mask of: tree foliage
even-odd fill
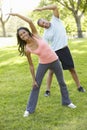
[[[85,12],[86,12],[87,8],[87,0],[48,0],[52,2],[52,3],[56,2],[60,3],[62,6],[66,8],[70,11],[71,11],[76,23],[78,35],[79,38],[82,38],[83,37],[82,33],[81,20],[82,17]]]
[[[83,24],[85,23],[85,26],[87,26],[86,19],[85,20],[86,16],[87,4],[87,0],[48,0],[44,1],[46,0],[41,0],[40,5],[39,3],[39,7],[40,7],[50,4],[56,4],[58,7],[60,14],[61,17],[65,25],[67,32],[71,33],[72,32],[77,32],[76,35],[80,38],[84,37],[83,36],[83,33],[81,32],[86,31],[86,29]],[[33,14],[37,16],[35,17],[41,17],[45,18],[49,20],[52,14],[51,15],[51,10],[50,12],[44,11],[42,12],[37,13],[39,12],[36,13],[38,14]]]
[[[59,10],[60,16],[60,17],[62,20],[65,26],[67,33],[71,34],[75,33],[77,35],[78,33],[78,37],[83,37],[82,32],[83,32],[87,31],[87,0],[41,0],[39,6],[40,7],[50,4],[56,4]],[[0,13],[1,11],[0,18],[0,33],[2,32],[2,36],[11,36],[11,35],[13,36],[17,28],[22,25],[23,27],[25,23],[25,22],[22,21],[17,18],[16,17],[11,19],[11,17],[9,20],[9,16],[4,19],[3,20],[3,15],[2,4],[3,0],[0,0]],[[27,16],[30,16],[33,20],[37,27],[41,35],[42,33],[43,35],[43,30],[45,29],[40,28],[37,24],[37,20],[40,18],[47,18],[45,19],[50,20],[52,16],[53,12],[53,11],[49,10],[51,11],[46,10],[46,11],[37,12],[33,12],[29,14],[29,11]],[[1,34],[0,34],[0,35],[1,37]]]

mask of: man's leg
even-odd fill
[[[52,81],[53,75],[53,71],[51,70],[49,70],[47,78],[47,90],[46,88],[45,96],[49,96],[50,94],[50,90]]]
[[[72,77],[75,82],[78,89],[78,91],[83,92],[85,92],[85,88],[84,90],[83,88],[80,84],[80,82],[77,74],[74,68],[70,69],[69,68],[70,74],[71,72]]]
[[[74,68],[74,62],[70,51],[68,47],[61,49],[57,51],[56,52],[57,56],[58,55],[61,62],[62,66],[64,70],[69,70],[71,74],[73,79],[74,79],[75,82],[79,92],[85,92],[85,90],[80,84],[80,82],[77,74]]]

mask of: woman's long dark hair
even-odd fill
[[[24,49],[25,44],[26,46],[26,42],[20,38],[19,33],[20,29],[21,31],[22,29],[27,31],[32,38],[32,35],[34,35],[30,32],[28,28],[24,27],[21,27],[17,29],[17,38],[18,44],[17,42],[18,48],[18,50],[21,56],[22,55],[23,56],[25,54]]]

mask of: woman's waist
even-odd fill
[[[40,63],[47,64],[55,61],[58,60],[58,56],[56,55],[54,56],[46,56],[45,58],[41,56],[39,58]]]

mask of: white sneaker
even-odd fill
[[[76,108],[76,106],[72,103],[71,103],[67,106],[71,108]]]
[[[23,116],[26,117],[28,117],[29,113],[29,111],[25,110],[27,111],[25,111]]]

